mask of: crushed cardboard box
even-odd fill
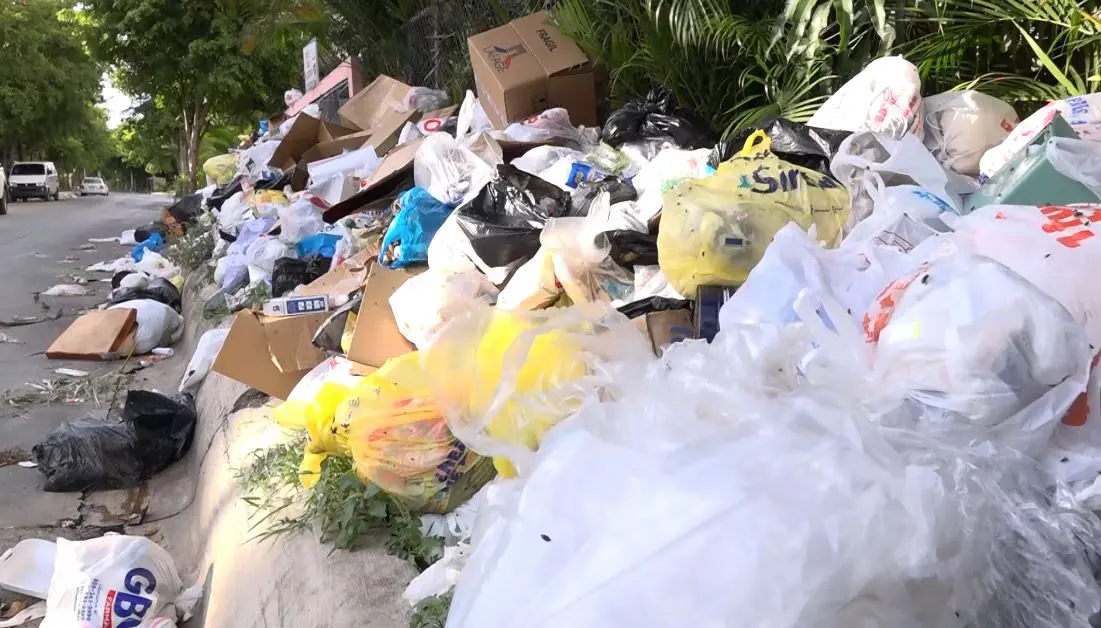
[[[325,222],[332,223],[357,211],[380,207],[392,202],[405,180],[411,177],[415,155],[423,140],[418,138],[389,152],[371,178],[358,193],[324,211]]]
[[[286,171],[296,166],[306,152],[317,145],[330,142],[338,138],[353,134],[356,130],[328,123],[304,114],[299,114],[294,123],[280,142],[269,161],[268,165]]]
[[[371,268],[364,291],[348,355],[350,361],[372,368],[379,368],[388,360],[417,349],[402,335],[397,326],[389,301],[394,292],[410,278],[424,271],[425,269],[396,270],[387,268],[379,263]]]
[[[328,312],[294,317],[268,317],[249,310],[243,310],[236,315],[225,341],[212,367],[214,371],[278,399],[285,399],[305,374],[325,358],[324,352],[312,344],[313,334],[328,316]]]
[[[515,20],[503,26],[471,36],[468,40],[468,49],[479,99],[490,121],[498,128],[551,108],[561,107],[567,109],[573,124],[596,126],[597,89],[593,64],[574,42],[563,35],[549,23],[547,13],[539,12]]]
[[[131,342],[137,326],[135,309],[117,308],[89,312],[81,315],[50,345],[46,352],[47,357],[51,359],[77,359],[106,360],[126,357],[132,350],[132,343],[127,350],[127,340]]]

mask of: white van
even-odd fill
[[[56,168],[52,162],[16,162],[8,174],[8,182],[10,197],[14,200],[25,200],[29,198],[41,198],[45,200],[57,200],[59,196],[59,182]]]

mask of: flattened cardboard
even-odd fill
[[[385,75],[379,75],[375,80],[354,95],[339,109],[338,113],[344,125],[362,130],[375,130],[388,114],[404,110],[404,100],[410,89],[409,85]]]
[[[136,326],[136,311],[132,309],[119,308],[88,312],[78,317],[48,348],[46,354],[49,359],[81,359],[100,360],[109,359],[118,352],[128,335],[131,335]]]
[[[692,313],[687,309],[680,309],[647,313],[634,319],[636,326],[642,331],[649,341],[655,356],[661,356],[667,346],[677,342],[694,337]]]
[[[296,293],[301,296],[316,296],[320,295],[337,296],[346,296],[356,291],[366,283],[367,278],[376,256],[372,251],[364,250],[349,258],[339,267],[323,275],[301,289]]]
[[[406,176],[410,175],[416,153],[424,138],[409,142],[389,152],[373,175],[370,181],[360,192],[325,211],[323,217],[326,222],[332,223],[359,210],[370,207],[379,202],[388,202],[389,197],[395,193]]]
[[[237,314],[224,343],[212,367],[214,371],[279,399],[285,399],[305,374],[324,359],[324,354],[311,344],[312,334],[328,314],[283,318],[268,318],[245,309]],[[299,344],[305,336],[305,344]]]
[[[550,24],[546,13],[539,12],[514,20],[506,25],[472,36],[468,40],[468,49],[479,99],[489,119],[498,128],[553,107],[564,107],[569,111],[571,122],[591,126],[596,125],[596,79],[592,63],[573,41],[564,36]]]
[[[408,270],[392,270],[376,263],[372,268],[368,278],[348,353],[348,358],[354,362],[370,367],[380,368],[388,359],[416,350],[415,346],[402,336],[398,328],[389,303],[390,296],[410,278],[424,271],[424,268]]]

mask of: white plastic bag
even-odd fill
[[[980,171],[980,159],[985,152],[1003,142],[1020,120],[1013,106],[995,97],[971,90],[938,94],[924,98],[925,118],[924,144],[944,166],[962,174],[978,175]]]
[[[691,151],[674,148],[666,148],[659,151],[651,161],[643,165],[632,181],[638,195],[637,206],[640,220],[649,221],[660,212],[663,206],[663,193],[686,179],[702,178],[709,175],[707,163],[709,152],[708,148]]]
[[[191,392],[195,393],[210,370],[228,334],[229,329],[214,329],[206,332],[200,337],[193,354],[187,366],[178,388],[179,393]]]
[[[402,104],[406,110],[419,110],[427,112],[446,107],[450,104],[450,98],[447,92],[426,87],[421,87],[417,86],[409,89],[404,98]]]
[[[290,205],[280,209],[279,216],[281,223],[281,231],[279,239],[289,245],[295,245],[302,239],[325,230],[326,225],[322,214],[327,207],[324,200],[312,194],[305,193],[293,201]]]
[[[583,127],[576,127],[571,124],[568,111],[563,108],[552,108],[518,122],[511,123],[504,131],[499,134],[502,139],[520,142],[541,143],[553,141],[564,141],[573,146],[583,148],[597,144],[599,140],[596,130]]]
[[[274,237],[262,237],[250,245],[245,254],[245,261],[247,265],[250,285],[261,281],[270,283],[276,260],[285,257],[295,257],[294,248]]]
[[[1097,197],[1101,199],[1101,145],[1092,141],[1058,137],[1052,137],[1046,142],[1045,151],[1049,162],[1055,170],[1067,177],[1082,184],[1091,190]]]
[[[921,138],[923,133],[923,118],[920,77],[917,68],[901,56],[877,58],[835,92],[807,122],[809,126],[855,132],[870,131],[898,139],[909,133]]]
[[[413,171],[415,185],[426,190],[442,203],[452,206],[457,206],[475,197],[494,176],[494,169],[468,149],[446,133],[433,133],[424,139],[415,156]]]
[[[285,106],[289,107],[299,100],[303,97],[303,92],[295,88],[285,90],[284,97]]]
[[[571,164],[575,162],[583,162],[586,154],[570,148],[555,146],[539,146],[528,151],[522,156],[513,160],[511,164],[521,170],[540,177],[568,191],[571,187],[566,185]],[[563,164],[564,172],[559,172],[560,165],[557,169],[558,164]]]
[[[307,192],[312,195],[317,197],[329,205],[335,205],[359,192],[361,179],[356,176],[351,172],[337,172],[322,180],[312,180]]]
[[[958,175],[946,171],[917,137],[908,135],[896,141],[887,136],[865,132],[851,135],[843,141],[830,165],[831,173],[849,190],[852,200],[852,211],[848,230],[871,214],[876,200],[888,187],[900,185],[917,185],[948,204],[957,213],[962,210],[961,194],[973,191],[977,186]]]
[[[1049,103],[1031,115],[1014,128],[1007,138],[999,145],[988,150],[980,160],[980,178],[984,180],[992,176],[1029,143],[1033,138],[1038,133],[1052,121],[1056,115],[1061,115],[1071,126],[1081,139],[1101,143],[1101,92],[1082,96],[1076,96]]]
[[[136,311],[137,329],[135,333],[134,355],[141,355],[149,353],[155,348],[173,345],[179,340],[183,333],[183,319],[175,310],[161,302],[150,299],[136,299],[111,306],[107,309],[131,309]]]
[[[390,296],[389,303],[399,330],[403,336],[420,349],[427,348],[436,332],[455,316],[478,303],[493,305],[499,291],[482,273],[472,270],[453,274],[430,270],[409,279]]]
[[[136,270],[136,264],[128,254],[127,256],[110,261],[99,262],[87,267],[85,271],[92,272],[100,272],[115,273],[125,271],[132,271]]]
[[[402,598],[413,607],[429,597],[440,596],[446,593],[458,583],[460,574],[467,561],[471,549],[468,544],[461,544],[454,546],[444,547],[443,556],[410,582],[403,593]]]
[[[79,542],[58,538],[54,572],[47,601],[47,614],[41,626],[45,628],[75,628],[83,626],[113,626],[117,628],[175,628],[175,621],[189,619],[193,608],[203,594],[200,586],[185,589],[171,557],[163,548],[145,537],[109,535]]]
[[[456,139],[462,141],[469,135],[474,135],[492,128],[492,124],[488,120],[484,110],[471,90],[467,90],[463,102],[460,107],[457,118]]]
[[[75,284],[56,284],[40,294],[44,296],[86,296],[88,293],[87,289],[83,286]]]
[[[361,178],[369,178],[382,162],[381,158],[377,155],[373,146],[368,145],[355,150],[346,152],[333,157],[312,162],[307,167],[311,183],[325,180],[337,174],[344,173],[360,173]]]
[[[166,279],[172,279],[180,274],[180,269],[170,261],[158,253],[147,249],[144,254],[141,260],[137,262],[135,266],[136,270],[144,272],[149,275]]]
[[[244,200],[244,191],[239,191],[225,200],[222,205],[217,214],[217,222],[220,228],[224,230],[238,225],[252,218],[253,218],[251,208]]]

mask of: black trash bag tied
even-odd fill
[[[238,192],[242,192],[242,176],[238,174],[230,183],[223,186],[219,186],[206,201],[208,207],[216,209],[220,209],[225,201]]]
[[[332,258],[318,255],[313,255],[303,259],[299,259],[286,257],[277,259],[274,264],[271,281],[272,291],[272,296],[278,298],[291,291],[300,285],[305,285],[310,283],[328,272],[332,262]]]
[[[852,132],[818,128],[781,118],[767,117],[755,124],[724,139],[714,146],[708,158],[708,165],[715,168],[741,151],[750,135],[759,130],[765,132],[770,140],[770,150],[784,161],[810,169],[833,178],[829,165],[841,144]]]
[[[155,300],[171,307],[178,313],[182,313],[182,299],[179,291],[171,282],[162,278],[151,278],[146,288],[129,288],[113,296],[106,305],[110,306],[134,300],[145,299]],[[114,277],[111,282],[114,286]]]
[[[653,296],[637,301],[631,302],[617,308],[618,311],[630,319],[634,319],[647,314],[655,312],[684,309],[693,310],[693,302],[688,300],[678,299],[657,296]]]
[[[320,349],[336,353],[344,353],[341,345],[349,314],[354,312],[358,314],[362,301],[362,292],[359,292],[347,303],[337,309],[319,326],[312,339],[312,344]]]
[[[69,492],[131,488],[139,485],[182,458],[191,447],[197,421],[194,399],[189,393],[173,399],[152,391],[128,391],[121,423],[87,420],[65,423],[53,431],[44,441],[32,448],[38,470],[46,476],[45,490],[53,492]]]
[[[498,165],[497,178],[492,181],[469,203],[456,210],[456,220],[471,244],[476,255],[490,267],[505,267],[517,261],[531,258],[540,247],[540,234],[548,219],[580,215],[573,208],[569,194],[553,184],[508,164]]]
[[[609,176],[597,181],[581,184],[572,194],[572,204],[575,215],[588,215],[593,202],[604,192],[609,193],[609,203],[613,205],[617,203],[637,200],[637,191],[630,182],[616,176]]]
[[[657,242],[657,235],[642,233],[630,230],[615,230],[603,233],[610,245],[609,255],[616,264],[624,268],[632,269],[636,266],[650,266],[659,265]]]
[[[678,107],[674,93],[666,87],[658,87],[650,91],[645,98],[630,101],[620,109],[612,113],[603,128],[602,140],[613,147],[618,147],[624,143],[656,138],[668,137],[681,148],[695,149],[714,145],[715,137],[708,124],[695,111]]]

